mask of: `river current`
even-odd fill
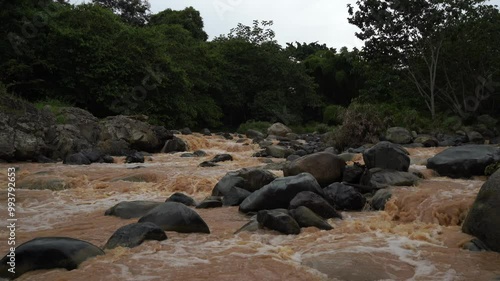
[[[467,180],[438,177],[423,165],[425,160],[439,152],[442,148],[409,149],[412,160],[412,169],[418,169],[425,177],[417,187],[392,187],[393,197],[387,204],[385,211],[342,212],[344,220],[332,219],[328,221],[335,229],[328,231],[305,227],[299,235],[283,235],[266,230],[233,234],[250,219],[233,207],[196,210],[209,226],[212,234],[186,234],[167,232],[168,239],[164,241],[147,241],[135,248],[118,248],[107,250],[105,255],[87,260],[72,272],[61,269],[35,271],[24,274],[16,280],[56,281],[127,280],[350,280],[494,280],[500,276],[500,253],[466,251],[460,247],[472,237],[461,232],[460,226],[485,179],[480,177]],[[13,166],[19,167],[16,179],[19,186],[42,182],[61,181],[67,188],[61,191],[16,189],[18,220],[16,234],[17,246],[36,237],[53,236],[74,237],[102,247],[117,228],[137,221],[104,216],[105,210],[122,201],[137,200],[153,200],[162,202],[174,192],[183,192],[199,200],[209,195],[219,179],[229,171],[266,165],[263,159],[251,157],[259,148],[248,140],[239,143],[216,136],[206,137],[196,134],[180,137],[188,142],[191,150],[203,149],[209,155],[199,158],[183,158],[178,154],[154,154],[143,164],[124,164],[124,157],[115,157],[115,164],[93,164],[89,166],[76,166],[30,163],[0,164],[0,170],[5,172],[0,178],[0,202],[6,202],[7,168]],[[230,153],[235,161],[222,162],[218,167],[202,168],[197,165],[219,153]],[[4,226],[0,230],[0,255],[6,255],[8,247],[6,240],[8,230]],[[7,222],[6,203],[0,205],[0,221]],[[277,176],[282,176],[282,171],[273,171]]]

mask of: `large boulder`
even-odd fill
[[[484,175],[484,171],[487,166],[495,162],[500,161],[500,149],[496,147],[485,145],[466,145],[462,146],[449,148],[429,159],[427,163],[427,168],[437,171],[442,176],[447,176],[453,178],[468,178],[475,175]]]
[[[269,127],[267,131],[268,135],[272,135],[276,136],[285,137],[288,133],[292,133],[292,130],[283,124],[281,123],[275,123]]]
[[[98,118],[97,118],[87,111],[76,107],[62,107],[58,108],[50,108],[51,111],[54,112],[56,120],[56,125],[52,126],[47,135],[46,141],[51,147],[53,151],[51,156],[55,159],[59,158],[63,159],[70,154],[76,153],[86,149],[90,149],[96,146],[100,138],[101,130]]]
[[[397,144],[407,144],[412,142],[412,136],[409,130],[406,129],[401,127],[392,127],[387,129],[385,136],[386,140]]]
[[[47,155],[51,148],[47,145],[46,137],[51,127],[55,125],[55,119],[53,114],[48,110],[40,110],[36,108],[31,104],[19,99],[7,95],[3,95],[0,101],[0,160],[13,161],[35,160],[40,155]]]
[[[303,173],[298,175],[280,178],[276,179],[267,185],[254,192],[243,201],[240,205],[239,210],[244,213],[252,212],[256,212],[260,210],[283,208],[288,208],[291,200],[299,193],[303,191],[312,191],[322,196],[323,191],[314,177],[308,173]]]
[[[377,168],[373,168],[365,172],[361,180],[361,182],[363,185],[372,187],[374,189],[380,189],[385,188],[391,186],[412,186],[416,184],[420,181],[420,178],[413,174],[408,172],[403,172],[394,170],[390,170]]]
[[[318,215],[326,219],[331,218],[341,218],[341,215],[337,213],[334,207],[321,196],[316,193],[309,191],[304,191],[297,194],[291,201],[289,205],[289,209],[294,209],[298,208],[302,206],[306,207]]]
[[[365,197],[351,186],[345,185],[341,183],[334,183],[324,188],[325,196],[328,201],[339,209],[344,210],[362,210],[366,202]]]
[[[124,201],[117,204],[104,212],[106,216],[116,216],[125,219],[135,218],[140,217],[148,213],[148,212],[161,204],[161,202],[147,201]]]
[[[110,140],[122,140],[126,141],[131,149],[150,152],[156,152],[159,145],[159,141],[155,132],[154,127],[145,122],[130,118],[126,116],[120,115],[116,116],[108,117],[101,121],[101,133],[100,140],[103,142]]]
[[[248,191],[253,192],[259,189],[273,181],[276,177],[275,175],[267,170],[256,168],[244,168],[233,172],[229,172],[217,183],[212,192],[212,196],[224,196],[230,191],[232,187],[237,187]]]
[[[41,238],[36,238],[20,245],[15,248],[15,252],[8,253],[0,262],[0,278],[13,279],[18,277],[27,272],[37,270],[46,269],[63,268],[69,270],[76,269],[81,263],[90,258],[100,255],[104,255],[104,252],[99,248],[87,242],[77,239],[61,237],[43,237]],[[9,264],[12,255],[15,255],[15,273],[13,274],[7,270],[12,267]]]
[[[140,245],[146,240],[153,240],[162,241],[167,239],[165,232],[158,226],[154,224],[149,222],[143,223],[135,223],[123,226],[118,229],[114,233],[109,239],[105,245],[103,249],[112,249],[120,246],[125,247],[132,248]]]
[[[492,175],[483,185],[480,190],[473,205],[468,214],[463,224],[462,228],[463,232],[470,234],[475,236],[487,245],[492,251],[500,252],[500,182],[500,170]]]
[[[173,202],[166,202],[159,205],[140,218],[138,222],[151,222],[157,225],[166,231],[174,231],[182,233],[210,233],[209,227],[201,217],[195,211],[181,203]]]
[[[391,142],[384,141],[380,142],[371,148],[363,152],[363,158],[366,165],[368,169],[375,168],[389,169],[407,172],[410,165],[410,159],[408,155],[409,153],[400,145],[391,143]]]
[[[258,212],[257,216],[257,220],[260,225],[269,229],[274,230],[280,232],[284,234],[300,234],[300,227],[293,217],[289,214],[287,210],[277,210],[262,210]]]
[[[285,176],[292,176],[306,172],[312,174],[321,186],[326,186],[334,182],[341,181],[346,164],[344,160],[333,154],[328,152],[321,152],[304,156],[293,161],[286,165],[283,171]]]

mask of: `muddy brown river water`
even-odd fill
[[[281,235],[271,231],[261,230],[254,233],[232,234],[250,219],[239,212],[236,207],[196,210],[210,227],[211,234],[185,234],[167,232],[168,239],[164,241],[147,241],[135,248],[117,248],[106,251],[106,255],[90,259],[81,264],[78,269],[71,271],[60,269],[29,272],[16,280],[56,281],[125,280],[350,280],[494,280],[500,276],[500,254],[492,252],[472,252],[461,249],[461,245],[470,240],[471,236],[461,233],[460,226],[485,179],[458,180],[435,176],[420,163],[443,149],[408,149],[415,164],[412,169],[419,169],[426,178],[418,186],[393,188],[394,197],[387,203],[385,212],[343,212],[344,220],[332,219],[328,221],[335,228],[329,232],[308,227],[298,235]],[[69,166],[60,164],[38,164],[32,163],[0,164],[0,170],[5,171],[0,178],[0,221],[7,222],[6,195],[7,180],[6,173],[8,167],[15,166],[20,168],[16,178],[18,185],[59,180],[68,188],[58,191],[16,189],[18,226],[16,234],[17,245],[37,237],[52,236],[65,236],[81,239],[102,247],[117,228],[136,221],[104,216],[105,210],[119,202],[127,200],[152,200],[163,201],[174,192],[181,191],[199,200],[210,194],[213,187],[226,172],[245,167],[264,166],[263,159],[250,157],[258,148],[248,140],[244,144],[215,137],[193,136],[180,136],[189,143],[191,150],[204,149],[209,155],[201,158],[181,158],[179,154],[155,154],[143,164],[123,164],[123,158],[117,158],[115,164],[93,164],[89,166]],[[222,162],[220,167],[205,168],[197,167],[200,162],[211,159],[215,154],[227,152],[234,156],[234,161]],[[7,229],[3,226],[0,231],[0,253],[3,257],[7,252]],[[272,171],[281,176],[281,171]]]

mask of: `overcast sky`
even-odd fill
[[[329,46],[339,48],[343,46],[351,47],[361,47],[363,43],[354,36],[357,28],[347,22],[347,3],[355,3],[355,0],[168,0],[150,0],[152,12],[158,12],[168,8],[177,9],[182,9],[188,6],[192,6],[200,12],[205,24],[205,30],[211,38],[223,34],[227,34],[231,28],[236,27],[239,22],[250,26],[254,20],[274,20],[273,29],[280,44],[285,45],[286,42],[314,42],[325,43]]]
[[[355,4],[356,0],[149,0],[152,12],[157,13],[168,8],[179,10],[192,6],[199,11],[204,20],[205,30],[209,35],[210,39],[221,34],[227,34],[231,28],[236,27],[239,22],[250,26],[254,20],[274,20],[273,30],[275,31],[278,42],[283,45],[288,42],[304,42],[309,43],[314,42],[325,43],[330,47],[340,48],[346,46],[350,48],[355,47],[361,48],[363,43],[355,37],[355,33],[358,29],[347,22],[348,13],[347,8],[348,3]],[[489,4],[500,5],[500,0],[491,0]],[[82,0],[73,0],[73,2],[82,2]]]

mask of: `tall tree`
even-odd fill
[[[357,37],[365,41],[364,51],[372,59],[376,58],[389,62],[399,69],[404,69],[417,88],[419,94],[423,97],[432,117],[436,115],[436,98],[438,94],[437,83],[438,68],[441,61],[443,45],[445,40],[444,30],[471,17],[477,17],[479,8],[486,0],[360,0],[356,2],[358,7],[355,12],[353,6],[348,5],[350,17],[349,22],[359,27],[361,32],[355,33]],[[422,61],[425,67],[420,67]]]
[[[181,11],[177,11],[170,9],[165,10],[159,13],[152,15],[149,24],[152,25],[163,25],[161,24],[172,25],[177,24],[181,26],[185,29],[189,31],[194,38],[199,40],[206,41],[208,37],[207,33],[203,30],[204,26],[203,20],[199,12],[192,7],[188,7]]]
[[[123,21],[133,25],[143,25],[148,22],[149,18],[150,6],[148,0],[92,0],[92,2],[99,5],[112,11],[116,14],[120,15]]]

